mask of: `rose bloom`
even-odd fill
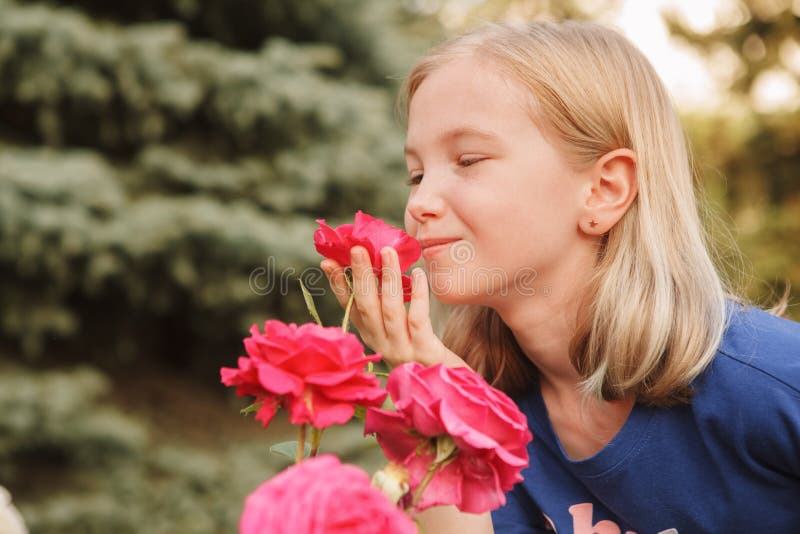
[[[275,534],[285,532],[295,534],[408,534],[417,533],[417,526],[408,516],[395,506],[376,488],[372,487],[367,474],[354,466],[341,464],[334,455],[322,455],[302,462],[289,468],[261,485],[247,497],[239,528],[240,534]]]
[[[315,220],[320,226],[314,234],[315,249],[326,258],[334,259],[342,267],[350,266],[350,249],[354,246],[362,246],[368,251],[372,265],[376,273],[380,278],[382,267],[382,262],[380,254],[381,249],[388,246],[393,248],[398,252],[400,271],[405,271],[421,256],[421,249],[419,243],[411,236],[401,229],[394,227],[359,210],[355,215],[354,224],[346,224],[333,228],[326,224],[324,219]],[[407,275],[402,275],[402,284],[405,302],[410,300],[411,280]]]
[[[463,512],[478,513],[493,510],[505,504],[505,493],[522,479],[521,470],[528,466],[527,446],[532,438],[524,415],[507,395],[487,384],[482,377],[467,367],[452,368],[441,364],[429,368],[415,362],[395,367],[386,384],[397,411],[368,408],[365,423],[365,434],[374,433],[387,458],[408,468],[411,495],[419,487],[436,455],[435,444],[437,436],[449,435],[457,447],[450,461],[445,461],[433,477],[416,506],[419,511],[434,505],[454,504]]]
[[[310,424],[318,428],[347,422],[354,414],[355,406],[380,406],[387,394],[376,377],[364,369],[368,362],[380,360],[380,353],[364,357],[364,348],[355,336],[336,327],[323,327],[311,322],[300,326],[270,319],[265,322],[263,335],[254,324],[250,336],[243,341],[248,357],[239,357],[238,368],[221,367],[221,378],[224,385],[237,387],[237,396],[254,395],[262,405],[255,416],[266,428],[280,405],[289,411],[290,422],[294,424]]]

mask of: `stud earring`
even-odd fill
[[[593,228],[597,226],[597,221],[593,219],[591,219],[589,225]]]

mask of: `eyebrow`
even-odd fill
[[[489,141],[496,141],[500,138],[493,133],[473,127],[458,127],[444,132],[437,137],[437,143],[441,143],[447,141],[451,141],[463,137],[475,137]],[[417,153],[415,149],[409,145],[405,145],[404,150],[404,155],[416,155]]]

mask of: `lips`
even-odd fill
[[[435,246],[449,243],[454,242],[460,240],[457,238],[429,238],[425,239],[419,239],[420,244],[423,249]]]
[[[428,238],[428,239],[419,240],[422,247],[422,256],[427,260],[431,260],[443,252],[450,249],[450,245],[458,241],[458,238]]]

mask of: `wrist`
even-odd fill
[[[467,363],[459,356],[453,352],[445,348],[443,356],[442,363],[450,367],[468,367]]]

